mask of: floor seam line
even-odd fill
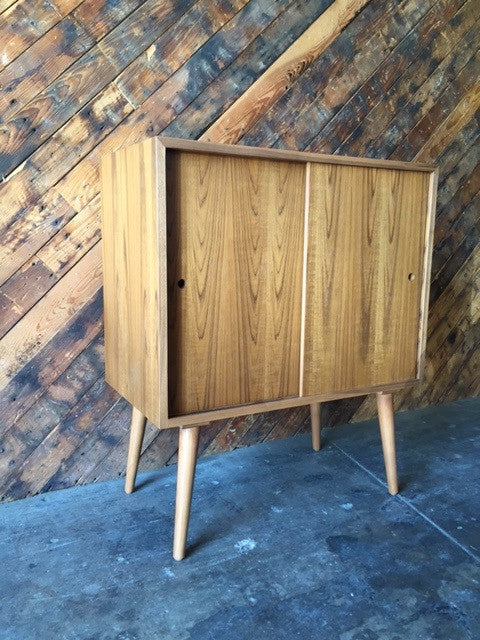
[[[478,563],[480,564],[480,557],[471,551],[460,542],[451,534],[426,515],[425,513],[420,510],[407,499],[402,496],[398,495],[399,500],[408,506],[415,512],[419,515],[427,522],[436,529]]]
[[[394,497],[418,514],[423,520],[429,524],[456,546],[458,547],[478,563],[480,564],[480,557],[471,551],[449,533],[431,519],[424,513],[416,507],[408,499],[397,493]],[[364,471],[373,478],[380,484],[386,488],[388,487],[385,482],[361,463],[335,443],[330,443],[340,452],[353,462],[353,463]]]

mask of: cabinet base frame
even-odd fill
[[[363,396],[379,392],[388,393],[404,389],[419,383],[420,378],[414,378],[403,381],[375,386],[341,392],[334,392],[310,396],[296,396],[274,400],[270,400],[257,403],[215,409],[177,416],[168,417],[165,424],[156,425],[160,428],[169,428],[192,425],[204,424],[213,421],[271,411],[309,405],[334,400]]]
[[[202,422],[195,425],[183,426],[179,427],[179,439],[175,515],[173,545],[173,556],[175,560],[182,560],[185,556],[188,527],[197,456],[200,427],[209,423]],[[386,391],[376,392],[379,424],[389,494],[395,495],[398,491],[395,445],[394,424],[394,415],[392,394]],[[146,421],[146,417],[137,409],[133,407],[127,463],[125,491],[129,493],[133,492],[140,456]],[[321,408],[320,402],[310,403],[312,438],[312,446],[315,451],[320,450]]]

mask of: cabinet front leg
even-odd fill
[[[321,443],[320,434],[321,424],[320,420],[321,404],[319,403],[312,403],[310,406],[311,422],[312,438],[312,442],[313,450],[319,451],[321,447]]]
[[[389,493],[393,495],[398,494],[398,483],[396,465],[394,422],[394,415],[392,394],[380,392],[377,395],[377,404],[380,430],[383,453],[388,487]]]
[[[131,494],[133,491],[139,462],[146,423],[146,417],[134,407],[132,409],[132,414],[127,462],[125,488],[125,492]]]
[[[179,441],[177,475],[177,481],[174,530],[173,551],[173,556],[175,560],[182,560],[185,556],[186,543],[194,478],[198,447],[199,434],[200,426],[194,426],[186,428],[179,427]]]

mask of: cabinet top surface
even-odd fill
[[[262,158],[267,159],[342,165],[414,171],[433,172],[438,170],[436,166],[431,164],[380,159],[322,154],[292,150],[284,150],[242,145],[235,145],[211,143],[186,139],[171,138],[158,136],[156,139],[160,145],[167,149],[207,153],[221,154],[233,156]]]

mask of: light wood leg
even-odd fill
[[[389,493],[394,495],[398,493],[398,485],[396,465],[395,440],[394,427],[394,415],[392,394],[379,392],[377,395],[377,404],[379,421],[381,438],[386,474]]]
[[[146,423],[146,417],[134,407],[132,409],[132,418],[131,422],[129,443],[126,472],[125,492],[131,494],[133,491],[139,462]]]
[[[190,509],[197,454],[198,448],[199,430],[200,426],[193,426],[195,427],[179,428],[179,440],[176,497],[173,551],[173,556],[175,560],[182,560],[185,556],[186,540],[190,513]]]
[[[312,439],[312,446],[315,451],[319,451],[321,447],[320,432],[321,425],[320,422],[320,417],[321,403],[312,403],[310,406],[311,421]]]

